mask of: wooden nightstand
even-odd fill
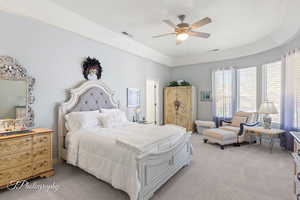
[[[38,128],[31,131],[31,132],[0,137],[0,188],[3,188],[10,184],[14,183],[18,181],[36,177],[48,177],[54,175],[52,152],[52,137],[53,131],[49,129]]]

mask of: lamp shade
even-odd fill
[[[278,112],[273,102],[265,102],[262,104],[261,105],[259,109],[259,113],[264,114],[278,114]]]

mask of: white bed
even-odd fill
[[[109,88],[101,81],[87,81],[78,88],[71,90],[71,99],[67,102],[61,105],[59,111],[59,131],[60,157],[68,163],[77,166],[100,179],[111,184],[115,188],[120,189],[128,193],[131,200],[145,200],[150,198],[156,190],[180,169],[184,166],[189,164],[191,160],[191,153],[190,135],[186,133],[183,128],[172,125],[163,126],[145,125],[130,123],[114,128],[85,128],[75,131],[66,131],[64,116],[73,111],[79,111],[96,110],[102,107],[107,108],[115,108],[119,106],[113,98],[113,94]],[[86,98],[90,96],[97,97],[90,100]]]

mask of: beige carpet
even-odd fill
[[[204,144],[201,137],[197,135],[193,135],[194,154],[191,166],[185,168],[180,171],[153,196],[152,200],[253,200],[293,200],[293,163],[290,154],[276,147],[272,155],[270,152],[267,145],[244,145],[240,147],[227,146],[223,151],[218,146],[209,144]],[[58,192],[48,191],[35,192],[31,190],[10,191],[6,190],[0,192],[0,199],[7,200],[90,200],[129,200],[128,196],[124,193],[99,180],[79,169],[68,165],[56,165],[56,174],[53,178],[33,180],[31,183],[43,184],[52,184],[53,182],[60,187]]]

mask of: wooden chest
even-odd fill
[[[29,133],[15,135],[5,136],[0,136],[0,188],[3,188],[18,181],[40,176],[41,177],[46,177],[50,176],[54,174],[52,155],[52,137],[53,131],[48,129],[34,129]]]

